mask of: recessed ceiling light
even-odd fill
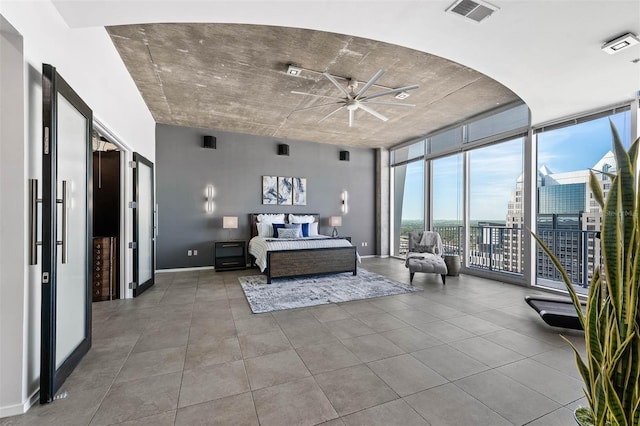
[[[394,96],[397,99],[402,100],[407,98],[411,95],[409,93],[405,91],[402,91],[398,93]]]
[[[618,52],[638,43],[640,41],[635,34],[631,33],[627,33],[607,42],[602,46],[602,50],[609,54],[613,54]]]
[[[287,74],[292,76],[296,76],[296,77],[301,75],[302,69],[291,64],[289,64],[288,67]]]

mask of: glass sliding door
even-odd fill
[[[88,107],[57,73],[54,67],[44,64],[43,69],[43,117],[43,152],[42,229],[42,296],[41,339],[40,403],[51,402],[62,384],[91,346],[91,296],[89,255],[91,230],[90,192],[91,182],[91,140],[92,112]]]
[[[469,224],[469,252],[467,258],[470,267],[494,271],[522,274],[522,245],[524,213],[523,204],[523,137],[469,151]]]
[[[616,173],[616,164],[612,149],[612,142],[609,119],[616,125],[624,145],[628,149],[631,139],[631,113],[627,110],[606,116],[593,119],[543,132],[537,133],[537,197],[536,226],[537,232],[556,255],[562,263],[577,291],[586,294],[595,269],[601,264],[600,242],[598,237],[602,222],[602,211],[589,188],[589,170],[593,170],[597,175],[604,194],[608,192],[612,180],[603,172]],[[536,280],[538,285],[564,290],[565,286],[556,268],[540,248],[536,248]]]
[[[135,204],[134,223],[134,297],[139,295],[154,284],[155,262],[155,217],[153,164],[139,153],[134,153],[134,161],[136,165],[134,169],[134,200]]]
[[[450,156],[436,159],[431,161],[432,173],[432,203],[433,229],[441,234],[446,255],[463,255],[464,247],[463,174],[463,153]]]

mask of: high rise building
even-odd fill
[[[564,267],[573,283],[585,285],[590,281],[594,270],[600,263],[600,245],[597,236],[602,224],[602,211],[589,187],[589,169],[555,174],[544,165],[538,170],[537,187],[537,233],[556,255]],[[524,262],[522,254],[523,242],[523,232],[512,232],[504,241],[504,271],[523,273]],[[506,220],[506,228],[523,229],[524,214],[522,201],[523,193],[523,179],[520,175],[511,194]],[[616,167],[614,154],[610,150],[591,168],[596,174],[605,198],[609,190],[611,181],[607,173],[615,173]],[[561,279],[555,267],[539,248],[535,259],[538,279],[547,279],[557,281]]]

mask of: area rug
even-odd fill
[[[253,313],[261,313],[296,308],[364,299],[422,291],[422,289],[400,283],[363,269],[358,269],[358,275],[354,276],[350,273],[345,273],[295,278],[285,278],[273,279],[271,284],[266,284],[266,275],[258,275],[239,277],[240,283]]]

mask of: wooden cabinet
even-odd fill
[[[215,270],[219,271],[241,269],[246,269],[246,241],[219,241],[215,243],[214,258]]]
[[[115,277],[116,265],[116,237],[94,237],[92,247],[92,300],[95,302],[116,299]]]

